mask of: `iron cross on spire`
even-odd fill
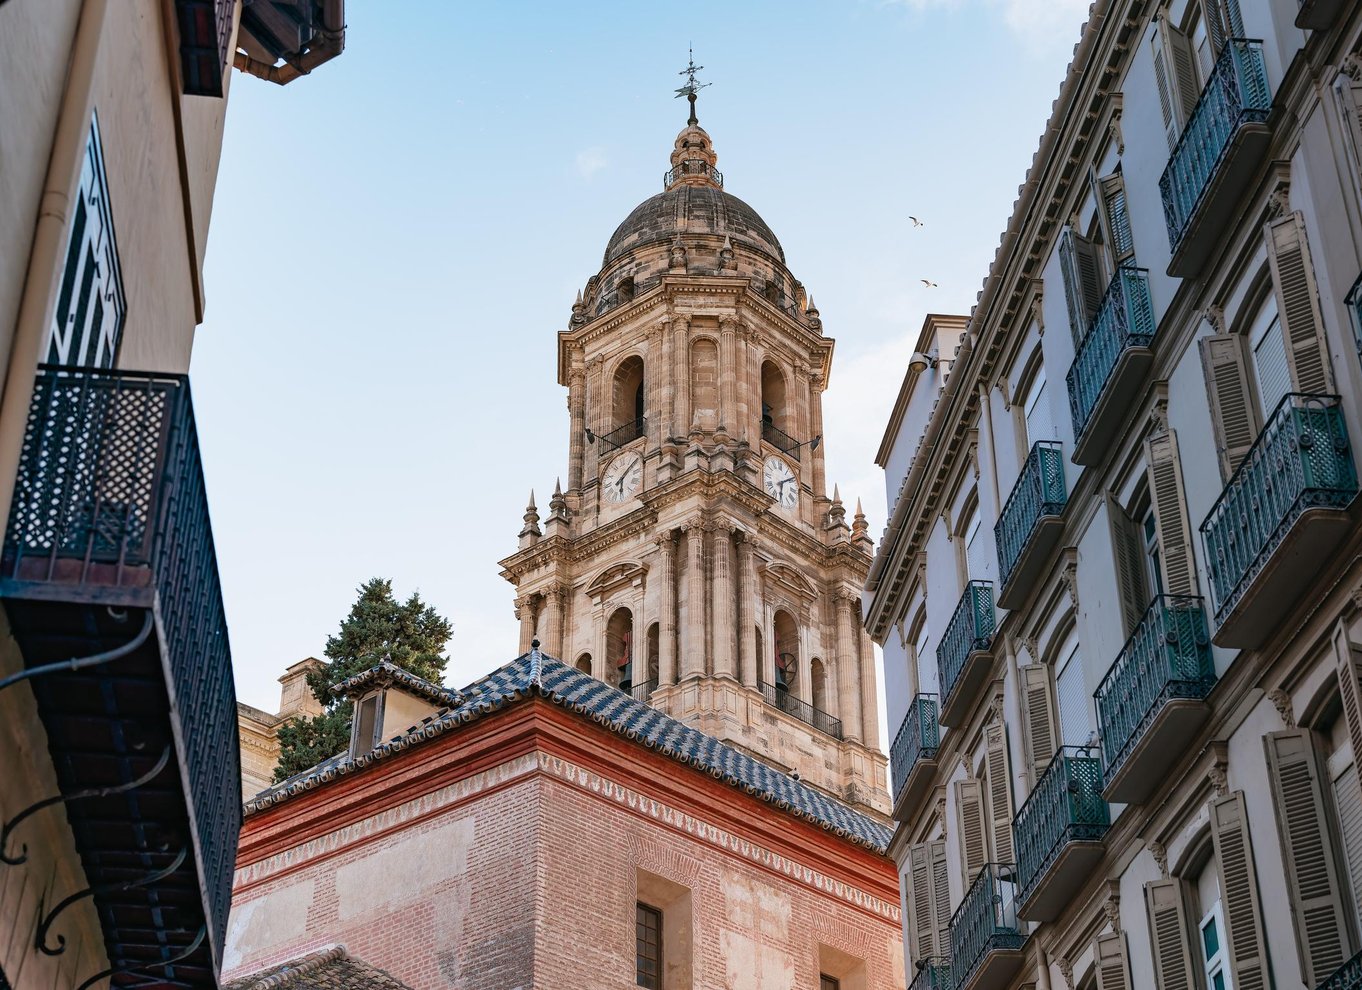
[[[676,90],[676,99],[686,95],[690,105],[690,112],[688,124],[693,126],[699,123],[696,112],[696,99],[699,90],[713,84],[696,82],[696,73],[705,67],[695,65],[693,57],[693,47],[689,51],[689,65],[678,73],[687,77],[687,83]]]

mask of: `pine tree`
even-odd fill
[[[297,774],[344,750],[349,744],[352,709],[351,701],[334,697],[330,688],[386,658],[389,662],[433,683],[440,683],[449,658],[442,653],[452,633],[451,623],[414,593],[400,604],[393,596],[390,579],[373,578],[358,588],[358,598],[336,634],[328,638],[324,652],[329,662],[307,675],[308,684],[324,710],[319,716],[295,718],[279,728],[280,760],[273,774],[276,782]]]

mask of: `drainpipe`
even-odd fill
[[[62,98],[39,209],[18,314],[11,341],[0,406],[0,421],[7,425],[0,433],[0,506],[6,514],[10,506],[27,417],[33,391],[37,365],[42,359],[47,329],[53,318],[57,285],[62,272],[70,212],[77,196],[94,100],[93,87],[98,51],[110,0],[84,0],[71,49],[70,68]]]
[[[256,59],[241,51],[235,53],[233,64],[239,70],[280,85],[285,85],[304,75],[343,52],[345,40],[344,0],[323,0],[321,23],[306,52],[295,56],[284,56],[283,64],[272,64]]]

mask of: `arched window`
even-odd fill
[[[812,705],[817,709],[824,712],[830,711],[828,699],[827,670],[821,659],[813,658],[810,664],[810,671],[812,698]]]
[[[632,424],[641,424],[644,416],[644,364],[642,358],[634,354],[622,361],[616,369],[612,384],[612,427],[617,430]]]
[[[770,360],[763,362],[761,370],[761,392],[763,436],[770,442],[775,442],[770,435],[772,427],[778,436],[788,434],[790,425],[788,421],[785,378],[778,365]]]
[[[633,679],[633,623],[632,614],[627,607],[619,607],[611,616],[607,624],[605,677],[607,682],[627,692],[631,690]]]
[[[778,697],[787,696],[796,689],[800,665],[798,653],[799,647],[798,628],[793,618],[788,612],[782,610],[776,612],[774,619],[774,638],[776,658],[775,685]]]
[[[590,653],[582,653],[578,658],[575,664],[576,669],[588,675],[592,673],[592,659]]]
[[[660,645],[659,626],[656,622],[648,626],[647,637],[647,679],[655,685],[659,679],[659,667]]]
[[[966,581],[980,581],[988,579],[987,562],[991,534],[983,526],[976,493],[971,495],[962,518],[962,523],[957,534],[962,540],[961,547]]]
[[[635,293],[635,285],[633,277],[625,277],[618,285],[616,291],[616,303],[621,304],[630,302],[634,299]]]

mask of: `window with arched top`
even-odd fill
[[[607,682],[627,692],[631,690],[633,681],[634,646],[633,639],[633,619],[631,611],[626,607],[620,607],[613,612],[607,624],[605,678]]]
[[[824,712],[830,712],[828,696],[828,679],[827,670],[820,658],[813,658],[810,663],[811,701],[814,708]]]
[[[763,362],[761,369],[761,394],[763,434],[767,433],[769,427],[787,434],[789,429],[785,378],[780,368],[775,362],[767,360]]]
[[[617,285],[616,292],[616,300],[618,304],[622,304],[630,302],[634,299],[635,293],[635,285],[633,277],[626,277]]]
[[[588,674],[592,674],[592,659],[590,653],[583,652],[576,660],[575,667],[578,671]]]
[[[788,696],[796,691],[800,667],[798,627],[794,619],[787,611],[780,610],[775,613],[773,628],[775,652],[775,687],[778,696]]]
[[[639,429],[635,436],[641,435],[645,408],[644,381],[645,369],[643,359],[637,355],[632,355],[618,364],[613,377],[611,397],[612,409],[612,429],[620,430],[633,424]]]

